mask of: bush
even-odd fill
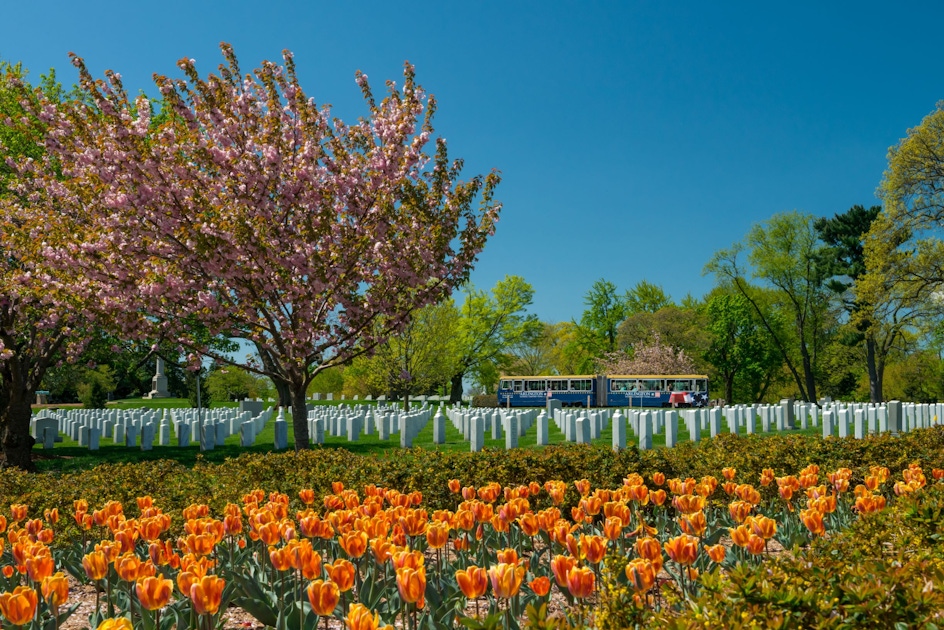
[[[485,407],[494,408],[499,406],[496,394],[478,394],[473,397],[471,404],[472,407]]]
[[[944,530],[944,486],[934,483],[924,491],[899,499],[891,508],[857,518],[849,529],[824,539],[818,539],[807,549],[797,549],[756,566],[741,565],[726,573],[715,571],[701,577],[702,589],[698,596],[684,605],[669,605],[644,617],[644,626],[677,629],[700,627],[725,628],[919,628],[938,628],[944,620],[944,546],[940,543]],[[623,627],[609,602],[600,602],[607,610],[606,619],[617,623],[605,627]]]
[[[108,398],[108,393],[105,388],[99,380],[95,379],[88,383],[84,383],[79,386],[79,397],[85,409],[105,409]]]

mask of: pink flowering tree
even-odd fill
[[[57,209],[30,195],[18,173],[21,165],[35,162],[42,163],[42,146],[46,126],[26,112],[38,97],[27,83],[21,68],[0,62],[0,465],[33,470],[31,452],[35,441],[30,432],[31,405],[48,369],[63,359],[74,358],[82,348],[84,337],[80,330],[93,320],[84,311],[79,293],[73,291],[74,277],[68,268],[58,270],[49,268],[44,261],[42,242],[50,239],[64,242],[74,236],[57,221]],[[61,92],[53,77],[44,78],[38,90],[52,109],[57,106]],[[41,173],[44,179],[59,177],[58,172]]]
[[[298,82],[291,53],[284,52],[284,66],[266,61],[251,74],[242,75],[231,47],[220,45],[226,62],[215,75],[201,78],[192,59],[178,62],[185,79],[154,75],[162,100],[159,110],[144,96],[131,102],[115,72],[94,81],[79,57],[72,57],[88,100],[64,114],[49,104],[39,114],[51,127],[46,146],[48,158],[61,164],[66,179],[46,181],[34,194],[50,197],[78,232],[92,235],[79,245],[49,246],[46,257],[84,272],[83,288],[95,297],[95,307],[126,335],[171,341],[193,354],[232,363],[233,359],[214,351],[206,341],[218,335],[247,340],[265,360],[248,360],[243,366],[288,387],[291,397],[296,449],[309,447],[305,391],[312,378],[322,370],[368,352],[403,327],[417,308],[441,301],[466,278],[495,225],[500,208],[492,196],[500,178],[496,172],[459,181],[462,162],[448,159],[445,140],[432,138],[435,101],[415,83],[413,66],[405,65],[402,88],[389,81],[386,97],[377,103],[364,74],[355,75],[367,105],[367,116],[350,125],[332,117],[304,93]]]
[[[689,374],[695,371],[695,363],[682,349],[674,347],[662,341],[661,336],[654,332],[650,341],[646,342],[642,341],[635,344],[631,355],[623,352],[617,352],[606,355],[602,361],[602,369],[605,373],[614,374]]]

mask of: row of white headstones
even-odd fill
[[[681,425],[691,441],[699,441],[703,435],[714,437],[725,431],[732,433],[780,432],[821,426],[823,436],[864,438],[867,434],[900,432],[937,425],[944,416],[944,405],[892,402],[876,405],[833,402],[817,405],[787,401],[772,405],[742,405],[693,409],[606,409],[562,408],[559,401],[550,400],[546,408],[480,408],[433,406],[425,403],[407,413],[392,405],[309,406],[307,421],[312,443],[324,443],[326,435],[358,441],[362,435],[375,435],[384,442],[398,434],[400,446],[408,449],[421,431],[432,421],[433,444],[446,443],[446,421],[450,422],[476,452],[484,448],[487,434],[493,441],[504,438],[506,449],[517,448],[520,440],[534,427],[537,446],[549,445],[549,422],[553,422],[567,442],[588,443],[598,440],[605,429],[612,426],[612,447],[619,450],[627,447],[627,431],[631,431],[641,449],[653,448],[653,436],[663,434],[667,448],[679,442]],[[262,407],[261,403],[244,403],[240,408],[139,410],[43,410],[32,420],[31,435],[48,450],[64,435],[92,450],[97,450],[103,437],[128,447],[150,450],[156,445],[185,447],[198,442],[202,450],[211,450],[231,436],[239,434],[241,447],[251,447],[270,419],[274,424],[273,449],[280,450],[288,447],[288,425],[284,408]]]

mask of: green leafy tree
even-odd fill
[[[883,401],[883,376],[888,357],[897,344],[904,343],[906,330],[913,325],[922,312],[906,300],[902,301],[894,289],[875,295],[859,289],[858,285],[867,271],[864,241],[873,224],[881,212],[881,205],[867,208],[856,204],[845,213],[816,220],[815,227],[826,247],[822,253],[822,266],[830,276],[827,284],[849,316],[846,334],[841,337],[847,344],[862,348],[869,380],[870,401],[877,402]]]
[[[775,357],[767,333],[758,323],[750,303],[743,295],[720,293],[709,298],[706,307],[706,329],[711,339],[704,355],[714,368],[724,388],[724,399],[730,403],[736,402],[735,385],[738,378],[748,383],[759,382]],[[757,402],[752,398],[745,402]]]
[[[556,370],[555,361],[555,345],[557,341],[558,325],[542,322],[540,333],[532,337],[520,341],[509,348],[510,362],[508,369],[510,374],[526,376],[531,375],[553,374]]]
[[[207,388],[213,400],[222,401],[231,401],[249,398],[267,398],[270,393],[267,380],[238,367],[232,366],[219,365],[210,371],[207,377]]]
[[[944,226],[944,100],[933,111],[916,127],[908,130],[906,137],[888,151],[888,164],[877,195],[883,200],[883,210],[872,223],[865,241],[864,252],[866,272],[857,284],[856,295],[858,300],[870,308],[861,314],[866,331],[889,338],[923,319],[938,317],[941,309],[941,291],[944,286],[944,243],[941,238],[941,230]],[[900,343],[904,336],[899,334],[894,340]]]
[[[664,292],[661,286],[649,282],[645,280],[641,280],[631,289],[626,292],[625,298],[625,302],[627,310],[630,314],[639,313],[656,313],[661,309],[671,305],[672,301]]]
[[[455,371],[456,356],[454,334],[458,325],[459,315],[451,299],[441,304],[427,306],[417,311],[403,330],[388,340],[367,362],[367,368],[362,375],[373,391],[383,391],[393,399],[403,400],[403,409],[408,410],[410,397],[430,393],[449,383]]]
[[[706,319],[703,305],[691,303],[686,307],[670,304],[662,307],[654,312],[642,311],[634,313],[621,323],[618,330],[618,352],[624,352],[631,356],[631,350],[641,344],[651,344],[657,334],[666,343],[684,351],[695,363],[695,370],[702,371],[706,368],[703,356],[709,342],[709,338],[706,332]]]
[[[534,292],[532,286],[519,276],[509,275],[499,282],[488,292],[469,287],[459,313],[456,337],[456,362],[454,371],[450,379],[450,402],[459,402],[463,393],[463,382],[466,377],[471,377],[488,392],[494,389],[500,368],[508,363],[508,351],[512,347],[541,333],[542,328],[537,316],[526,312],[532,301]]]
[[[590,372],[595,370],[600,360],[618,350],[618,329],[629,313],[626,294],[620,295],[613,283],[603,279],[594,282],[584,299],[585,309],[578,324],[576,324],[576,336],[574,342],[584,358],[577,367],[578,372]]]
[[[808,401],[817,401],[816,384],[820,355],[834,320],[829,312],[829,302],[825,284],[826,272],[822,269],[820,247],[812,216],[794,211],[774,215],[767,221],[752,228],[743,242],[716,253],[706,267],[707,271],[714,273],[722,283],[728,283],[747,299],[772,338],[793,378],[800,397]],[[792,323],[790,330],[776,330],[772,311],[764,308],[747,278],[738,256],[746,250],[752,278],[773,290],[775,310],[781,310]]]
[[[79,398],[85,408],[94,409],[104,409],[110,393],[114,390],[115,381],[113,372],[109,365],[100,365],[93,369],[85,368],[83,382],[77,387]]]

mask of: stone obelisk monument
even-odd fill
[[[160,398],[166,398],[170,397],[167,387],[167,378],[164,373],[164,360],[158,356],[156,363],[156,373],[152,379],[152,390],[145,398],[151,399]]]

